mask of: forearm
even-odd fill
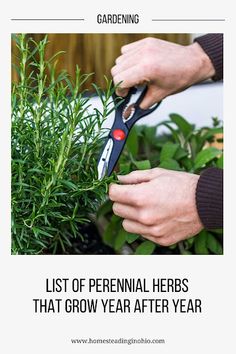
[[[223,228],[223,170],[215,168],[209,168],[204,171],[199,178],[196,190],[196,200],[197,208],[200,219],[202,223],[206,229],[212,229]]]
[[[215,71],[215,75],[211,78],[216,81],[219,80],[223,79],[223,34],[219,33],[211,33],[202,36],[195,39],[195,42],[197,42],[208,56],[210,59],[214,67]]]

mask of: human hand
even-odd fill
[[[146,109],[170,95],[183,90],[196,83],[212,77],[215,73],[214,67],[210,59],[197,42],[187,46],[179,45],[174,43],[153,38],[146,38],[121,47],[121,52],[123,54],[116,59],[116,64],[111,70],[115,86],[120,83],[120,87],[116,93],[121,96],[126,96],[130,87],[145,83],[149,86],[148,91],[140,106],[141,108]]]
[[[110,185],[109,192],[110,199],[114,202],[113,207],[114,214],[124,218],[123,227],[127,232],[139,234],[152,241],[163,246],[168,246],[195,235],[202,230],[203,226],[198,215],[195,202],[195,193],[197,184],[199,177],[198,175],[182,172],[171,171],[159,168],[142,171],[135,171],[125,176],[119,176],[119,180],[123,185],[115,184]]]

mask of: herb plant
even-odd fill
[[[83,243],[83,234],[80,229],[90,221],[91,217],[106,194],[108,184],[111,178],[104,178],[101,182],[97,178],[97,159],[104,133],[101,125],[114,108],[110,99],[114,89],[107,80],[107,92],[102,92],[95,84],[94,87],[102,101],[103,111],[90,108],[90,98],[85,96],[81,87],[90,75],[82,75],[77,66],[74,81],[63,71],[56,75],[56,66],[59,53],[46,61],[45,56],[45,50],[48,42],[46,37],[38,43],[24,34],[16,35],[13,39],[17,48],[17,60],[18,64],[14,66],[18,76],[18,80],[12,84],[12,254],[36,254],[67,253],[72,243],[73,238],[80,238]]]
[[[77,66],[74,81],[65,71],[55,74],[59,53],[46,60],[45,51],[48,42],[46,37],[38,43],[22,34],[13,37],[17,50],[17,64],[13,66],[19,78],[12,85],[12,254],[55,254],[85,253],[80,245],[94,253],[94,239],[91,239],[91,231],[87,229],[88,222],[93,221],[92,232],[96,232],[96,224],[105,245],[109,246],[108,253],[131,254],[223,254],[223,237],[222,230],[204,230],[196,236],[169,247],[162,247],[144,239],[139,235],[127,233],[122,227],[122,219],[112,214],[112,203],[106,199],[107,186],[115,177],[105,178],[99,182],[97,178],[97,160],[103,141],[104,131],[102,125],[107,116],[115,109],[119,102],[112,103],[111,96],[115,89],[107,79],[107,92],[101,91],[97,86],[93,85],[102,102],[103,110],[92,109],[89,98],[81,88],[90,75],[82,75]],[[185,119],[177,114],[171,114],[169,120],[162,122],[155,127],[137,126],[132,129],[118,165],[119,173],[128,173],[136,169],[148,169],[157,166],[168,169],[198,173],[203,169],[212,166],[223,168],[223,151],[211,145],[216,135],[223,132],[221,122],[214,118],[212,128],[204,127],[197,129]],[[169,132],[164,134],[158,134],[160,126],[165,126]]]
[[[213,127],[204,127],[197,129],[185,119],[181,116],[177,114],[170,114],[169,119],[153,127],[141,126],[135,126],[132,130],[128,139],[125,150],[120,158],[119,165],[120,174],[125,174],[137,169],[148,169],[154,167],[159,167],[172,170],[183,171],[200,174],[203,169],[213,166],[223,169],[223,157],[222,150],[214,147],[215,136],[222,136],[223,130],[221,123],[217,118],[213,118]],[[162,247],[150,241],[145,240],[139,235],[127,233],[122,227],[122,220],[117,216],[112,214],[111,201],[106,201],[100,209],[98,213],[98,218],[105,227],[103,233],[103,238],[105,243],[113,248],[117,253],[130,254],[222,254],[223,250],[223,235],[222,230],[203,230],[197,235],[191,238],[169,247]],[[163,126],[167,129],[165,134],[158,134],[158,130]],[[218,143],[222,143],[221,138],[219,138]]]

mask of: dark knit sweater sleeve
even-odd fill
[[[219,80],[223,79],[223,34],[221,33],[211,33],[195,38],[195,40],[194,41],[198,43],[209,57],[215,69],[215,74],[213,78],[212,79],[216,81]]]
[[[196,203],[199,216],[202,223],[206,229],[210,229],[223,228],[223,170],[216,168],[208,168],[201,174],[197,184],[196,193]]]

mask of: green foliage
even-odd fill
[[[214,147],[209,147],[199,152],[196,157],[194,161],[194,169],[196,170],[203,167],[209,162],[213,160],[219,155],[221,155],[221,151],[218,149]]]
[[[12,254],[32,254],[69,253],[74,241],[80,236],[82,244],[84,235],[82,228],[97,214],[96,222],[106,226],[103,235],[103,242],[120,254],[125,247],[128,254],[140,255],[157,254],[222,254],[222,230],[208,231],[204,230],[196,236],[169,247],[162,247],[144,239],[138,235],[127,233],[122,227],[122,219],[112,214],[112,202],[105,200],[109,183],[114,180],[114,176],[100,181],[97,178],[97,161],[103,141],[104,133],[102,126],[105,119],[120,102],[113,104],[111,98],[114,88],[108,79],[106,93],[93,84],[93,86],[102,103],[102,110],[92,109],[89,97],[84,94],[82,87],[89,75],[81,75],[80,69],[76,68],[75,80],[71,79],[67,73],[63,71],[56,75],[56,68],[59,52],[49,59],[45,59],[45,49],[47,45],[47,37],[38,43],[22,34],[14,37],[18,51],[19,64],[14,67],[19,78],[12,86]],[[169,169],[199,173],[205,168],[212,166],[223,168],[223,151],[210,146],[215,134],[222,133],[221,121],[213,117],[213,128],[205,127],[197,129],[184,118],[177,114],[170,114],[170,119],[152,127],[137,126],[133,128],[119,162],[119,173],[126,174],[135,169],[147,169],[158,166]],[[164,126],[169,132],[161,135],[157,133],[160,126]],[[104,204],[97,210],[104,200]]]
[[[155,127],[139,126],[135,126],[132,130],[132,134],[129,138],[124,151],[120,159],[120,173],[125,174],[137,169],[146,169],[159,166],[167,169],[190,172],[200,174],[202,169],[213,166],[223,169],[223,152],[220,150],[208,145],[213,142],[215,134],[223,132],[220,121],[214,117],[213,122],[213,128],[205,127],[197,129],[185,119],[177,114],[170,114],[170,120],[162,122]],[[196,254],[223,254],[222,230],[214,230],[210,231],[204,230],[196,236],[169,247],[163,247],[156,245],[150,241],[143,241],[143,238],[132,234],[126,237],[126,242],[123,234],[121,243],[120,229],[122,229],[121,219],[116,216],[114,222],[110,203],[110,211],[107,207],[103,215],[106,219],[111,221],[106,229],[104,237],[105,242],[109,241],[109,245],[114,248],[115,242],[119,243],[119,247],[126,244],[130,249],[130,253],[137,254],[181,254],[185,255]],[[170,134],[166,133],[161,135],[157,133],[160,126],[164,126],[169,130]],[[116,246],[116,251],[120,252],[120,250]],[[119,240],[115,241],[117,237]]]
[[[98,87],[94,86],[102,102],[102,111],[91,109],[90,100],[80,88],[90,75],[82,75],[77,66],[74,82],[65,71],[55,75],[58,53],[46,61],[45,50],[48,42],[46,37],[38,43],[22,34],[14,37],[18,52],[19,65],[14,68],[18,76],[18,80],[12,84],[12,254],[40,254],[61,252],[66,253],[71,244],[72,239],[78,237],[82,225],[89,222],[90,216],[97,208],[106,195],[108,185],[112,178],[106,178],[101,181],[97,180],[97,160],[104,132],[102,125],[107,116],[114,108],[111,98],[114,89],[107,80],[107,92],[102,92]]]
[[[156,244],[150,241],[145,241],[143,242],[137,247],[135,251],[135,255],[148,255],[152,254],[156,246]]]

